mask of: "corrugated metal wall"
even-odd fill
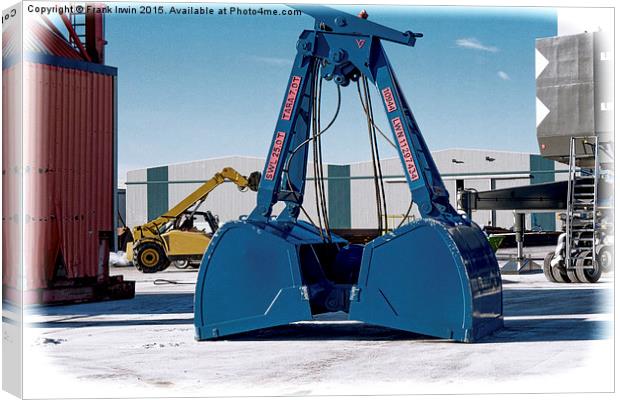
[[[208,180],[216,173],[227,167],[232,167],[242,174],[247,176],[254,171],[261,171],[263,164],[261,160],[253,158],[232,157],[172,165],[168,166],[168,176],[171,181],[200,180]],[[225,183],[211,193],[201,208],[202,211],[209,210],[219,217],[221,222],[238,218],[240,214],[247,214],[255,205],[255,193],[250,191],[241,193],[233,183]],[[200,183],[173,184],[168,185],[169,201],[169,208],[181,201],[190,193],[201,185]],[[142,223],[146,221],[136,221]]]
[[[3,26],[3,44],[10,43],[23,31],[24,39],[3,49],[3,228],[3,298],[12,303],[54,303],[130,297],[134,294],[133,282],[123,281],[122,276],[110,277],[108,267],[109,253],[114,240],[116,201],[116,68],[88,61],[75,51],[60,31],[49,21],[34,16],[24,26],[8,23]],[[15,220],[22,223],[21,233],[15,226]]]
[[[126,220],[126,190],[124,189],[117,189],[117,205],[118,209],[117,210],[118,216],[119,218],[117,223],[117,227],[122,227]]]
[[[3,114],[2,123],[2,186],[3,190],[2,209],[2,228],[3,232],[2,251],[2,284],[14,288],[19,288],[20,282],[22,236],[21,231],[22,201],[22,167],[21,115],[22,81],[20,64],[2,70],[2,110]]]
[[[147,216],[149,220],[156,218],[168,210],[169,199],[168,186],[168,166],[163,166],[161,167],[156,167],[147,169],[147,201]]]
[[[486,150],[462,149],[448,149],[437,151],[432,153],[436,164],[442,175],[452,203],[456,207],[455,201],[457,180],[463,180],[464,187],[480,190],[491,190],[491,177],[494,177],[496,188],[525,185],[530,183],[529,173],[530,169],[530,155],[526,153],[505,152]],[[352,180],[352,228],[372,227],[377,226],[374,197],[375,190],[371,180]],[[406,212],[410,201],[410,194],[404,178],[400,179],[387,179],[385,187],[388,200],[388,213],[391,217],[392,222],[399,222],[398,215]],[[398,158],[384,160],[382,163],[384,175],[402,175],[402,167]],[[514,224],[512,211],[495,211],[495,225],[509,228]],[[351,164],[351,177],[369,176],[372,172],[372,166],[370,162]],[[485,225],[492,221],[491,211],[475,211],[472,216],[477,223]],[[519,174],[501,175],[511,171],[522,173]],[[413,214],[418,217],[417,209],[414,203]],[[532,225],[528,219],[528,228]]]
[[[374,183],[372,179],[359,179],[365,177],[369,177],[373,175],[373,168],[371,162],[363,162],[351,164],[351,210],[351,227],[356,228],[377,228],[376,193]],[[387,206],[388,215],[396,215],[405,213],[407,210],[411,201],[411,196],[403,177],[402,179],[386,179],[384,186],[386,197],[388,199]],[[382,172],[384,176],[403,176],[403,171],[402,166],[398,158],[382,160]]]
[[[59,259],[64,261],[67,278],[107,277],[107,263],[101,263],[98,256],[108,250],[101,248],[100,232],[111,232],[113,228],[114,148],[114,76],[36,63],[24,63],[24,192],[28,194],[25,204],[25,240],[24,245],[25,289],[45,288],[52,279]]]
[[[463,149],[450,149],[434,152],[433,156],[442,174],[453,205],[455,200],[457,180],[463,180],[464,187],[480,190],[491,190],[491,176],[496,189],[531,184],[531,155],[526,153]],[[340,228],[371,228],[377,226],[377,220],[374,185],[371,178],[372,166],[369,161],[345,166],[324,165],[325,173],[331,178],[326,185],[331,223]],[[200,185],[200,183],[173,183],[191,180],[204,181],[226,166],[231,166],[246,175],[255,170],[262,170],[263,161],[257,158],[239,157],[226,157],[219,159],[205,160],[168,166],[168,204],[159,207],[171,207]],[[410,193],[404,179],[400,159],[394,158],[382,161],[390,227],[397,225],[410,204]],[[219,215],[222,221],[236,219],[240,215],[248,214],[255,206],[255,193],[240,194],[232,184],[226,184],[212,193],[203,207]],[[133,226],[146,222],[148,203],[157,199],[147,199],[146,187],[147,169],[128,172],[127,181],[127,205],[128,225]],[[308,179],[304,205],[311,218],[316,219],[316,208],[314,204],[314,182]],[[514,224],[512,211],[495,211],[495,225],[508,228]],[[473,216],[477,224],[486,225],[494,219],[491,211],[476,211]],[[551,169],[562,169],[562,164],[555,164]],[[312,178],[312,167],[308,166],[308,176]],[[412,213],[418,217],[417,209],[414,204]],[[335,190],[334,198],[329,196],[329,190]],[[527,218],[527,227],[531,228],[531,218]],[[342,180],[343,175],[350,179]],[[562,177],[557,173],[556,179]],[[281,205],[275,212],[279,212]]]
[[[327,172],[328,179],[327,186],[328,193],[332,193],[328,197],[328,215],[330,227],[334,229],[347,228],[351,227],[351,192],[350,165],[328,165]]]
[[[247,176],[254,171],[262,171],[265,162],[259,158],[243,157],[226,157],[217,159],[204,160],[139,170],[129,171],[127,175],[127,225],[131,227],[142,224],[162,213],[178,203],[216,173],[226,167],[230,167]],[[256,205],[256,197],[254,192],[248,191],[241,193],[233,183],[225,183],[212,192],[199,210],[204,211],[209,210],[219,217],[221,222],[236,219],[241,215],[248,215]],[[317,215],[314,203],[315,194],[313,180],[308,180],[305,188],[304,207],[311,218],[316,221]],[[277,214],[283,210],[283,205],[279,204],[274,207],[273,213]],[[164,183],[159,179],[163,174],[165,168],[168,180]],[[167,188],[167,202],[160,192],[163,188]],[[308,168],[308,178],[313,178],[312,166]],[[324,169],[326,176],[329,168],[325,164]],[[160,214],[148,213],[156,209]],[[159,174],[148,173],[157,169]],[[158,178],[155,182],[151,182],[149,176],[154,179]],[[151,196],[148,187],[156,196]],[[328,196],[329,190],[326,184],[326,191]],[[301,218],[307,219],[302,213]]]
[[[534,184],[552,182],[555,180],[555,172],[536,172],[539,171],[549,171],[554,169],[554,161],[541,156],[532,154],[530,157],[530,168],[532,172],[532,176],[529,183]],[[552,226],[555,228],[555,212],[546,212],[544,213],[532,213],[530,217],[533,229],[550,230],[549,227]]]
[[[481,175],[486,174],[495,177],[494,185],[496,189],[529,184],[530,155],[526,153],[470,149],[449,149],[433,152],[433,157],[442,175],[457,174]],[[485,176],[480,179],[469,179],[465,176],[452,176],[444,178],[447,185],[454,186],[449,184],[457,179],[464,179],[464,187],[479,190],[492,190],[492,181]],[[514,219],[512,211],[495,211],[495,222],[496,226],[508,228],[514,224]],[[472,216],[478,224],[485,225],[492,221],[492,211],[475,211]],[[453,206],[456,193],[450,191],[450,198]],[[507,172],[524,172],[520,174],[512,173],[508,176],[501,176]],[[529,219],[526,223],[529,230]],[[523,175],[522,179],[516,178]]]
[[[147,212],[148,208],[147,199],[147,184],[141,184],[139,185],[127,185],[126,198],[126,222],[127,226],[132,227],[140,224],[148,220]],[[145,169],[141,170],[127,171],[127,182],[147,182],[147,173]]]

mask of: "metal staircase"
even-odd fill
[[[572,137],[570,144],[568,189],[567,199],[566,236],[565,258],[567,271],[571,274],[575,274],[577,270],[590,270],[594,268],[596,260],[597,197],[599,169],[598,155],[599,151],[598,137],[594,136],[586,137]],[[583,166],[592,166],[591,170]]]
[[[70,20],[74,30],[82,45],[84,45],[86,41],[86,13],[71,13],[70,16]],[[69,42],[75,49],[79,51],[79,45],[72,36],[69,36]]]

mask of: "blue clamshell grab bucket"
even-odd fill
[[[331,243],[325,243],[314,227],[299,221],[292,230],[281,229],[276,221],[260,226],[247,220],[227,223],[217,231],[203,259],[198,278],[195,301],[196,337],[201,340],[312,319],[314,315],[338,311],[348,312],[350,319],[442,338],[468,342],[475,340],[502,327],[502,286],[496,259],[485,237],[479,229],[466,226],[448,227],[432,220],[423,219],[402,227],[363,246],[347,245],[346,241],[333,235]]]
[[[486,237],[476,224],[456,212],[449,202],[448,194],[385,54],[381,39],[412,46],[421,34],[399,32],[366,20],[366,16],[355,17],[326,7],[300,6],[303,11],[316,19],[315,29],[303,31],[298,42],[298,50],[257,195],[257,206],[248,216],[225,224],[216,231],[203,257],[196,286],[195,303],[196,339],[204,340],[311,319],[316,315],[340,311],[347,313],[349,319],[435,337],[470,343],[503,327],[502,285],[497,261]],[[362,245],[353,245],[324,228],[298,219],[303,202],[309,142],[318,138],[324,131],[316,127],[317,84],[321,79],[332,80],[340,87],[363,80],[366,96],[370,81],[379,89],[410,192],[421,217]],[[368,117],[369,133],[374,131],[368,96],[363,108]],[[273,206],[279,202],[286,204],[284,210],[276,217],[272,216]],[[317,145],[313,151],[317,167]],[[314,187],[320,192],[320,183]]]

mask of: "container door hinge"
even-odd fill
[[[360,300],[360,293],[361,289],[360,288],[356,286],[352,286],[351,289],[349,300],[352,302],[359,302]]]

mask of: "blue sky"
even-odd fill
[[[126,170],[229,155],[266,156],[295,53],[295,45],[300,32],[313,26],[311,17],[131,15],[109,14],[106,21],[106,63],[118,67],[119,175],[123,180]],[[534,40],[538,37],[555,36],[557,27],[555,10],[546,8],[487,8],[388,6],[365,6],[372,20],[396,29],[425,33],[414,48],[388,43],[384,45],[407,98],[431,150],[459,147],[536,152],[535,117]],[[332,164],[368,160],[370,156],[365,125],[355,86],[343,89],[343,105],[338,119],[323,141],[324,159]],[[323,121],[331,119],[336,96],[332,82],[324,86]],[[378,125],[388,132],[388,127],[381,109],[375,106]],[[394,150],[386,144],[381,144],[382,157],[396,157]],[[342,6],[341,10],[357,14],[360,7]]]

